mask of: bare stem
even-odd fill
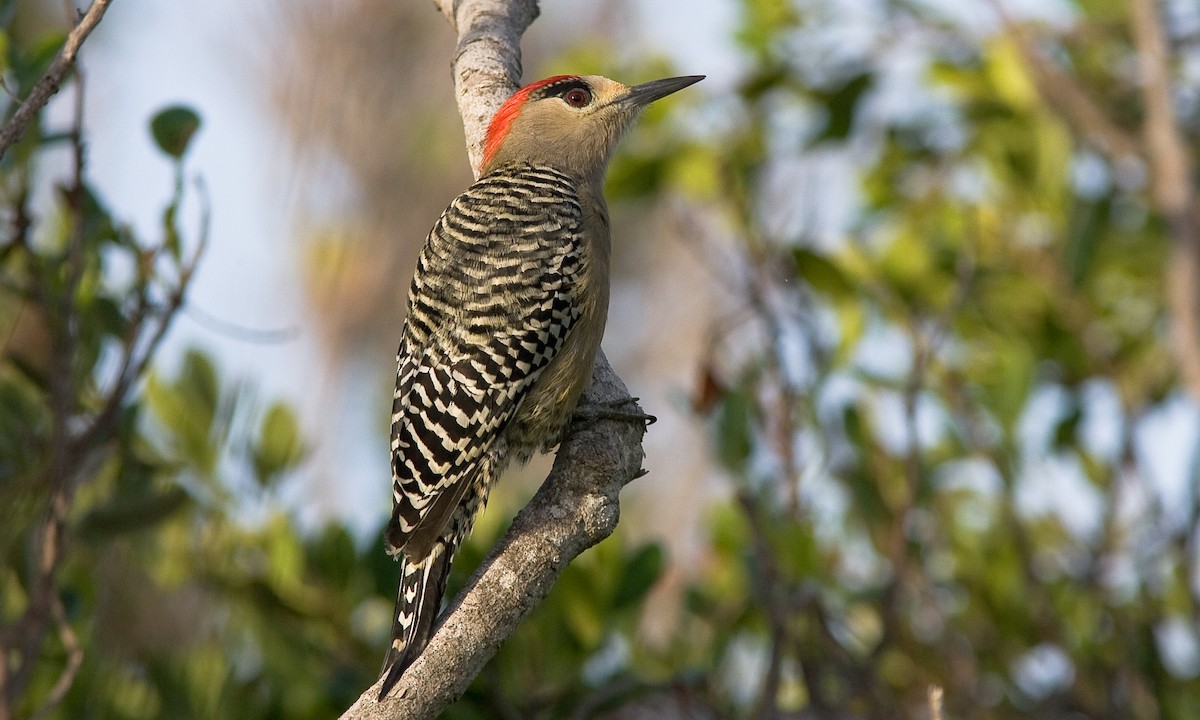
[[[927,690],[927,696],[931,720],[942,720],[943,716],[943,701],[944,691],[940,686],[934,685],[930,685]]]
[[[1169,51],[1155,0],[1132,0],[1130,18],[1131,32],[1138,56],[1144,112],[1142,131],[1151,173],[1153,200],[1167,225],[1173,245],[1167,270],[1167,302],[1171,318],[1172,345],[1184,384],[1195,399],[1200,399],[1200,254],[1200,230],[1197,226],[1197,211],[1192,176],[1191,152],[1179,129],[1172,104],[1169,70]]]
[[[69,34],[61,51],[42,77],[34,86],[30,94],[0,131],[0,157],[15,143],[40,110],[59,89],[67,74],[73,66],[82,43],[99,23],[110,4],[110,0],[93,0],[90,7]]]

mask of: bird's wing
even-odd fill
[[[445,526],[466,484],[471,482],[481,461],[518,409],[525,394],[560,349],[579,314],[575,284],[583,268],[580,205],[564,176],[529,169],[524,173],[485,177],[458,197],[436,223],[421,253],[410,294],[409,310],[398,358],[397,386],[392,417],[393,512],[387,535],[390,550],[414,559],[424,558]]]

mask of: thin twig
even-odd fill
[[[0,158],[14,144],[37,114],[58,91],[65,77],[73,66],[80,48],[84,41],[101,20],[109,5],[111,0],[93,0],[92,5],[69,34],[61,51],[43,76],[35,85],[30,94],[0,131]]]
[[[146,288],[139,296],[129,331],[124,342],[124,349],[115,382],[109,391],[102,409],[94,415],[87,427],[77,435],[72,444],[76,448],[87,448],[110,436],[115,429],[117,416],[128,394],[138,379],[144,376],[153,358],[182,307],[195,272],[209,242],[211,222],[211,205],[205,184],[198,178],[195,182],[201,205],[201,215],[196,248],[189,259],[178,269],[179,276],[164,305],[155,310],[145,294]],[[146,329],[145,320],[153,309],[159,324],[151,331]],[[154,252],[152,257],[157,258],[160,253]],[[148,331],[149,339],[143,340]]]
[[[76,103],[71,134],[73,169],[71,186],[66,191],[72,227],[66,252],[65,275],[61,288],[54,288],[40,272],[35,272],[33,290],[38,305],[51,313],[49,328],[51,332],[48,385],[48,399],[51,416],[49,455],[41,485],[50,491],[51,504],[41,531],[41,553],[35,574],[31,581],[27,607],[15,625],[20,651],[18,666],[5,679],[2,701],[9,713],[27,688],[49,625],[51,609],[57,598],[57,574],[66,542],[66,521],[73,498],[72,478],[82,458],[76,454],[71,438],[71,421],[76,411],[77,323],[76,294],[83,272],[84,215],[85,211],[83,178],[85,162],[82,138],[83,108],[83,84],[76,84]]]
[[[753,549],[752,562],[755,570],[754,589],[763,608],[770,628],[771,640],[767,668],[750,716],[770,720],[779,716],[778,696],[782,678],[783,647],[790,642],[788,623],[792,610],[780,601],[780,596],[787,593],[787,589],[779,571],[766,526],[767,521],[758,505],[758,501],[747,492],[739,491],[736,498],[751,531]]]
[[[940,686],[934,685],[930,685],[927,690],[927,694],[931,720],[942,720],[943,716],[943,690]]]
[[[1173,244],[1167,267],[1167,301],[1171,322],[1171,340],[1182,381],[1194,398],[1200,399],[1200,258],[1200,230],[1197,226],[1197,210],[1192,179],[1191,152],[1179,129],[1172,101],[1169,71],[1169,50],[1155,0],[1133,0],[1131,7],[1130,20],[1131,32],[1138,57],[1144,112],[1143,131],[1152,181],[1152,194],[1158,210],[1165,219]]]
[[[0,90],[10,98],[14,103],[20,103],[20,98],[3,77],[0,77]]]
[[[11,669],[5,677],[4,696],[1,700],[0,718],[10,713],[27,687],[43,641],[56,591],[54,582],[63,553],[65,524],[69,503],[68,490],[65,484],[56,489],[51,500],[51,505],[40,533],[40,551],[27,607],[14,627],[16,638],[11,644],[19,647],[19,662],[15,670]]]
[[[67,656],[66,664],[41,706],[30,720],[40,720],[48,716],[62,701],[73,684],[83,660],[83,649],[68,621],[60,597],[54,595],[51,611],[59,632],[59,637]]]

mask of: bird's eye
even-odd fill
[[[587,106],[592,100],[592,95],[588,90],[581,88],[575,88],[568,91],[563,97],[565,102],[570,106],[576,108],[581,108]]]

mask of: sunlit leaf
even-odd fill
[[[258,442],[253,450],[253,459],[259,483],[268,484],[280,473],[292,467],[304,457],[305,449],[298,421],[290,407],[283,403],[277,402],[270,407],[263,417],[259,432]]]
[[[214,415],[219,401],[219,383],[215,367],[206,354],[195,350],[189,350],[185,355],[178,381],[179,390],[187,395],[189,400],[194,401],[191,410],[202,413],[209,420]]]
[[[1038,100],[1038,93],[1014,41],[1003,39],[989,43],[985,55],[986,62],[985,69],[993,87],[1003,101],[1015,107],[1023,109],[1031,107]]]
[[[701,198],[710,198],[719,194],[722,181],[719,160],[705,148],[692,147],[680,151],[671,165],[669,173],[672,185],[691,195]]]
[[[588,649],[597,647],[603,638],[605,630],[605,620],[602,607],[595,601],[599,598],[585,585],[585,578],[576,574],[562,577],[559,582],[562,586],[563,606],[563,619],[581,648]]]
[[[743,19],[737,34],[737,40],[748,49],[764,54],[768,52],[776,41],[799,21],[795,4],[784,0],[747,0],[742,3]]]
[[[7,72],[10,66],[10,34],[5,30],[0,29],[0,73]]]

